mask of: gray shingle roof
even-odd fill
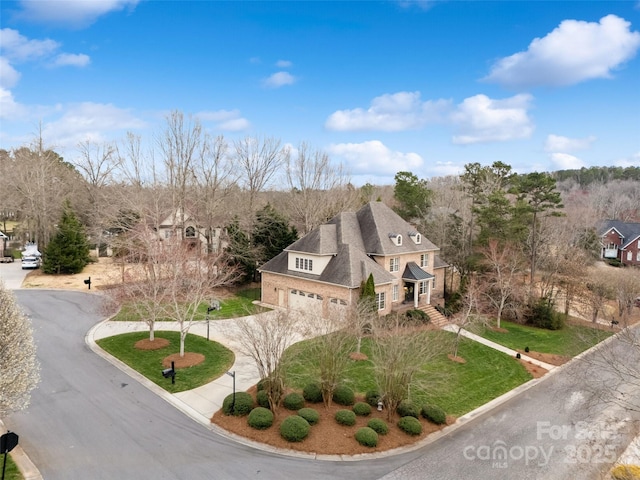
[[[635,223],[625,222],[618,220],[607,220],[602,222],[598,230],[600,236],[606,234],[611,228],[615,228],[624,238],[621,248],[624,249],[631,243],[640,237],[640,223]]]
[[[414,262],[408,262],[402,275],[403,279],[420,281],[422,280],[426,280],[434,278],[434,276],[423,270]]]
[[[356,214],[359,222],[366,253],[374,255],[388,255],[396,253],[406,253],[439,249],[423,235],[420,244],[415,244],[408,234],[415,232],[414,228],[385,204],[381,202],[370,202],[359,210]],[[402,245],[398,246],[389,235],[396,234],[402,235]]]
[[[260,271],[283,274],[339,285],[356,288],[372,274],[376,285],[392,282],[395,277],[371,257],[405,253],[439,250],[434,244],[423,236],[419,245],[410,238],[410,233],[417,233],[413,227],[382,202],[370,202],[357,212],[343,212],[287,247],[283,252],[260,267]],[[288,252],[297,252],[315,255],[329,255],[333,256],[320,275],[288,270]],[[424,279],[433,278],[414,263],[419,272],[410,270],[412,274]],[[390,234],[398,234],[403,236],[402,245],[397,245]]]

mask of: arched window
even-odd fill
[[[185,230],[185,237],[189,238],[193,238],[196,236],[196,232],[194,227],[192,226],[188,226]]]

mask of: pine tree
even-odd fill
[[[43,265],[43,272],[51,274],[71,274],[80,273],[86,265],[90,262],[89,253],[90,249],[83,225],[79,221],[72,210],[69,201],[65,202],[63,211],[56,235],[46,247]]]

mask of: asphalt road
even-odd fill
[[[20,304],[32,319],[42,370],[42,382],[32,395],[32,403],[28,410],[4,418],[6,426],[20,435],[20,443],[46,479],[280,479],[284,478],[323,479],[503,479],[577,479],[600,478],[630,441],[633,432],[623,413],[602,406],[587,410],[578,365],[564,369],[502,405],[474,419],[452,433],[416,451],[383,458],[341,462],[311,460],[281,456],[236,443],[217,435],[180,412],[91,351],[84,342],[85,333],[102,317],[98,304],[99,297],[79,292],[19,290],[16,295]]]

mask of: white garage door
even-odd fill
[[[290,290],[289,295],[289,308],[308,312],[316,314],[322,314],[322,298],[318,295],[312,293],[299,290]]]

